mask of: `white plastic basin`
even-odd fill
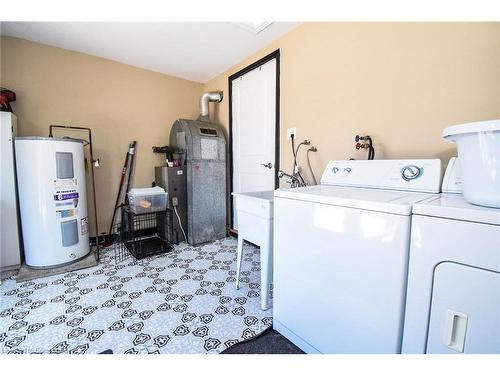
[[[238,235],[243,236],[245,240],[249,241],[259,246],[263,245],[267,246],[271,244],[272,240],[273,216],[273,207],[274,191],[262,191],[260,192],[236,193],[232,193],[235,198],[235,209],[237,213],[238,221]]]
[[[239,285],[239,278],[241,267],[241,263],[243,248],[243,242],[246,240],[260,247],[261,275],[261,309],[266,310],[270,305],[270,286],[272,282],[273,266],[273,209],[274,191],[262,191],[260,192],[238,193],[232,193],[235,198],[235,209],[237,213],[238,223],[237,288]]]
[[[446,128],[443,132],[443,136],[446,140],[457,144],[458,153],[462,178],[464,198],[471,203],[478,205],[491,207],[500,208],[500,120],[491,120],[457,125]]]
[[[258,192],[238,193],[232,193],[232,195],[236,197],[236,210],[239,212],[245,212],[252,215],[266,219],[272,219],[273,215],[273,207],[274,191],[262,191]]]

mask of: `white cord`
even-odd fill
[[[177,211],[176,206],[174,206],[174,211],[177,217],[179,224],[180,227],[184,237],[185,242],[187,242],[187,237],[183,228],[180,217]]]

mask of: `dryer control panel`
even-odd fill
[[[442,173],[441,159],[403,159],[401,160],[333,160],[329,162],[321,178],[321,184],[327,185],[359,187],[387,189],[410,191],[433,193],[440,193]]]

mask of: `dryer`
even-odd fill
[[[412,204],[427,199],[440,190],[441,162],[437,160],[424,160],[330,161],[323,174],[320,185],[275,191],[274,208],[274,272],[273,327],[307,353],[399,353],[401,348]]]
[[[443,194],[423,202],[414,203],[413,212],[406,308],[402,352],[407,353],[500,353],[500,209],[477,206],[466,202],[460,193],[460,182],[457,159],[451,159],[443,183]]]

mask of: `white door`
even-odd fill
[[[233,172],[233,193],[275,190],[275,168],[276,141],[275,137],[276,119],[276,59],[272,59],[259,67],[232,81],[232,96]],[[237,229],[237,220],[236,209],[233,209],[233,228]],[[235,207],[233,196],[233,208]]]

